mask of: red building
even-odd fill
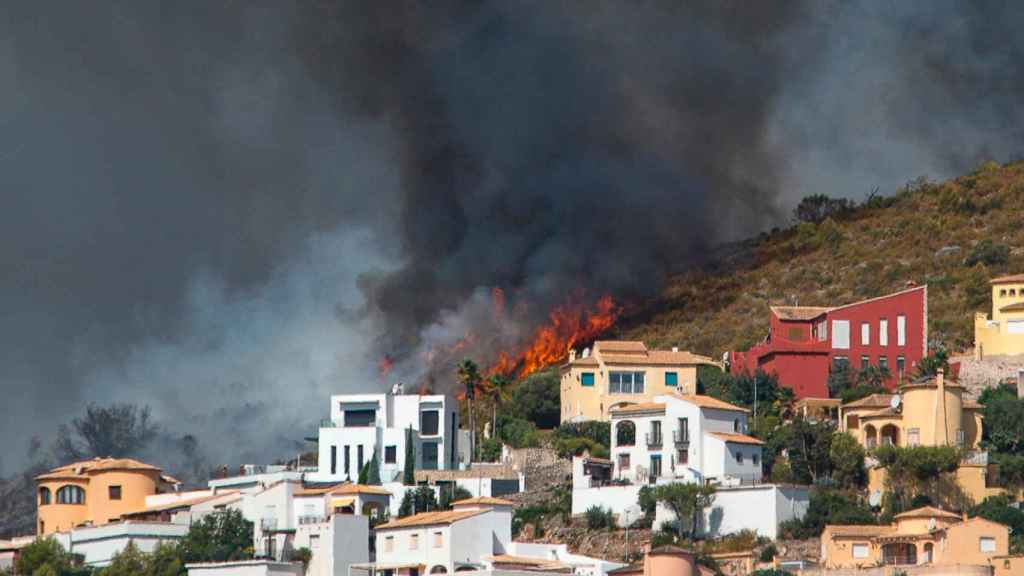
[[[886,367],[892,375],[886,385],[892,390],[927,353],[927,286],[919,286],[884,296],[836,307],[772,306],[770,330],[764,341],[745,352],[730,352],[729,357],[731,372],[750,374],[759,369],[776,375],[780,384],[793,389],[797,398],[828,398],[827,380],[832,367],[845,362],[853,372],[869,365]]]

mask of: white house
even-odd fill
[[[445,395],[403,394],[400,386],[396,386],[389,394],[371,394],[335,395],[331,397],[331,419],[322,422],[319,431],[318,471],[306,478],[319,482],[355,480],[364,464],[377,454],[379,459],[381,480],[386,483],[400,479],[405,464],[407,435],[411,435],[416,459],[415,468],[424,470],[457,469],[459,461],[458,442],[458,407],[453,397]]]
[[[189,526],[167,522],[127,521],[99,526],[77,527],[68,532],[54,534],[55,539],[70,553],[83,555],[85,564],[91,567],[103,567],[108,566],[114,556],[132,543],[142,552],[151,553],[160,543],[171,542],[181,539],[187,534]]]
[[[779,537],[779,523],[805,516],[809,503],[809,490],[808,486],[768,484],[733,486],[718,485],[711,506],[705,510],[697,530],[700,535],[707,537],[717,537],[752,529],[759,535],[773,540]],[[675,515],[659,503],[655,514],[654,527],[675,520]]]
[[[451,511],[429,512],[394,520],[376,528],[376,561],[352,565],[352,574],[359,574],[405,576],[412,574],[443,574],[462,573],[491,575],[545,572],[559,572],[595,576],[602,576],[609,570],[622,565],[569,553],[565,546],[517,543],[511,540],[512,502],[485,496],[455,502]]]
[[[709,482],[729,484],[759,482],[762,476],[761,455],[763,442],[746,434],[748,410],[708,396],[698,395],[662,395],[655,397],[654,402],[619,406],[610,410],[612,429],[611,440],[612,478],[636,483],[693,482]]]
[[[365,563],[370,559],[369,552],[370,543],[369,520],[368,516],[347,514],[335,514],[313,522],[308,517],[295,529],[294,544],[295,548],[308,548],[312,553],[310,561],[304,576],[325,576],[348,575],[352,564]]]
[[[288,563],[262,559],[214,563],[199,563],[186,565],[188,576],[303,576],[303,567],[301,563]]]

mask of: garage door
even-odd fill
[[[1007,321],[1007,332],[1015,334],[1024,334],[1024,320],[1017,320],[1013,321]]]

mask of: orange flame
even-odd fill
[[[377,366],[379,375],[381,380],[385,380],[392,369],[394,364],[394,362],[390,355],[385,355],[378,360]]]
[[[607,295],[599,299],[592,310],[585,310],[582,304],[572,303],[557,307],[549,313],[549,322],[537,329],[529,345],[522,351],[514,355],[500,353],[498,360],[486,371],[488,375],[502,374],[523,377],[562,360],[575,344],[592,340],[610,328],[622,313],[622,308],[616,305],[611,296]]]

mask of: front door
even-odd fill
[[[662,472],[662,468],[661,455],[651,455],[650,460],[650,468],[649,481],[652,485],[655,483],[657,478],[661,476]]]

